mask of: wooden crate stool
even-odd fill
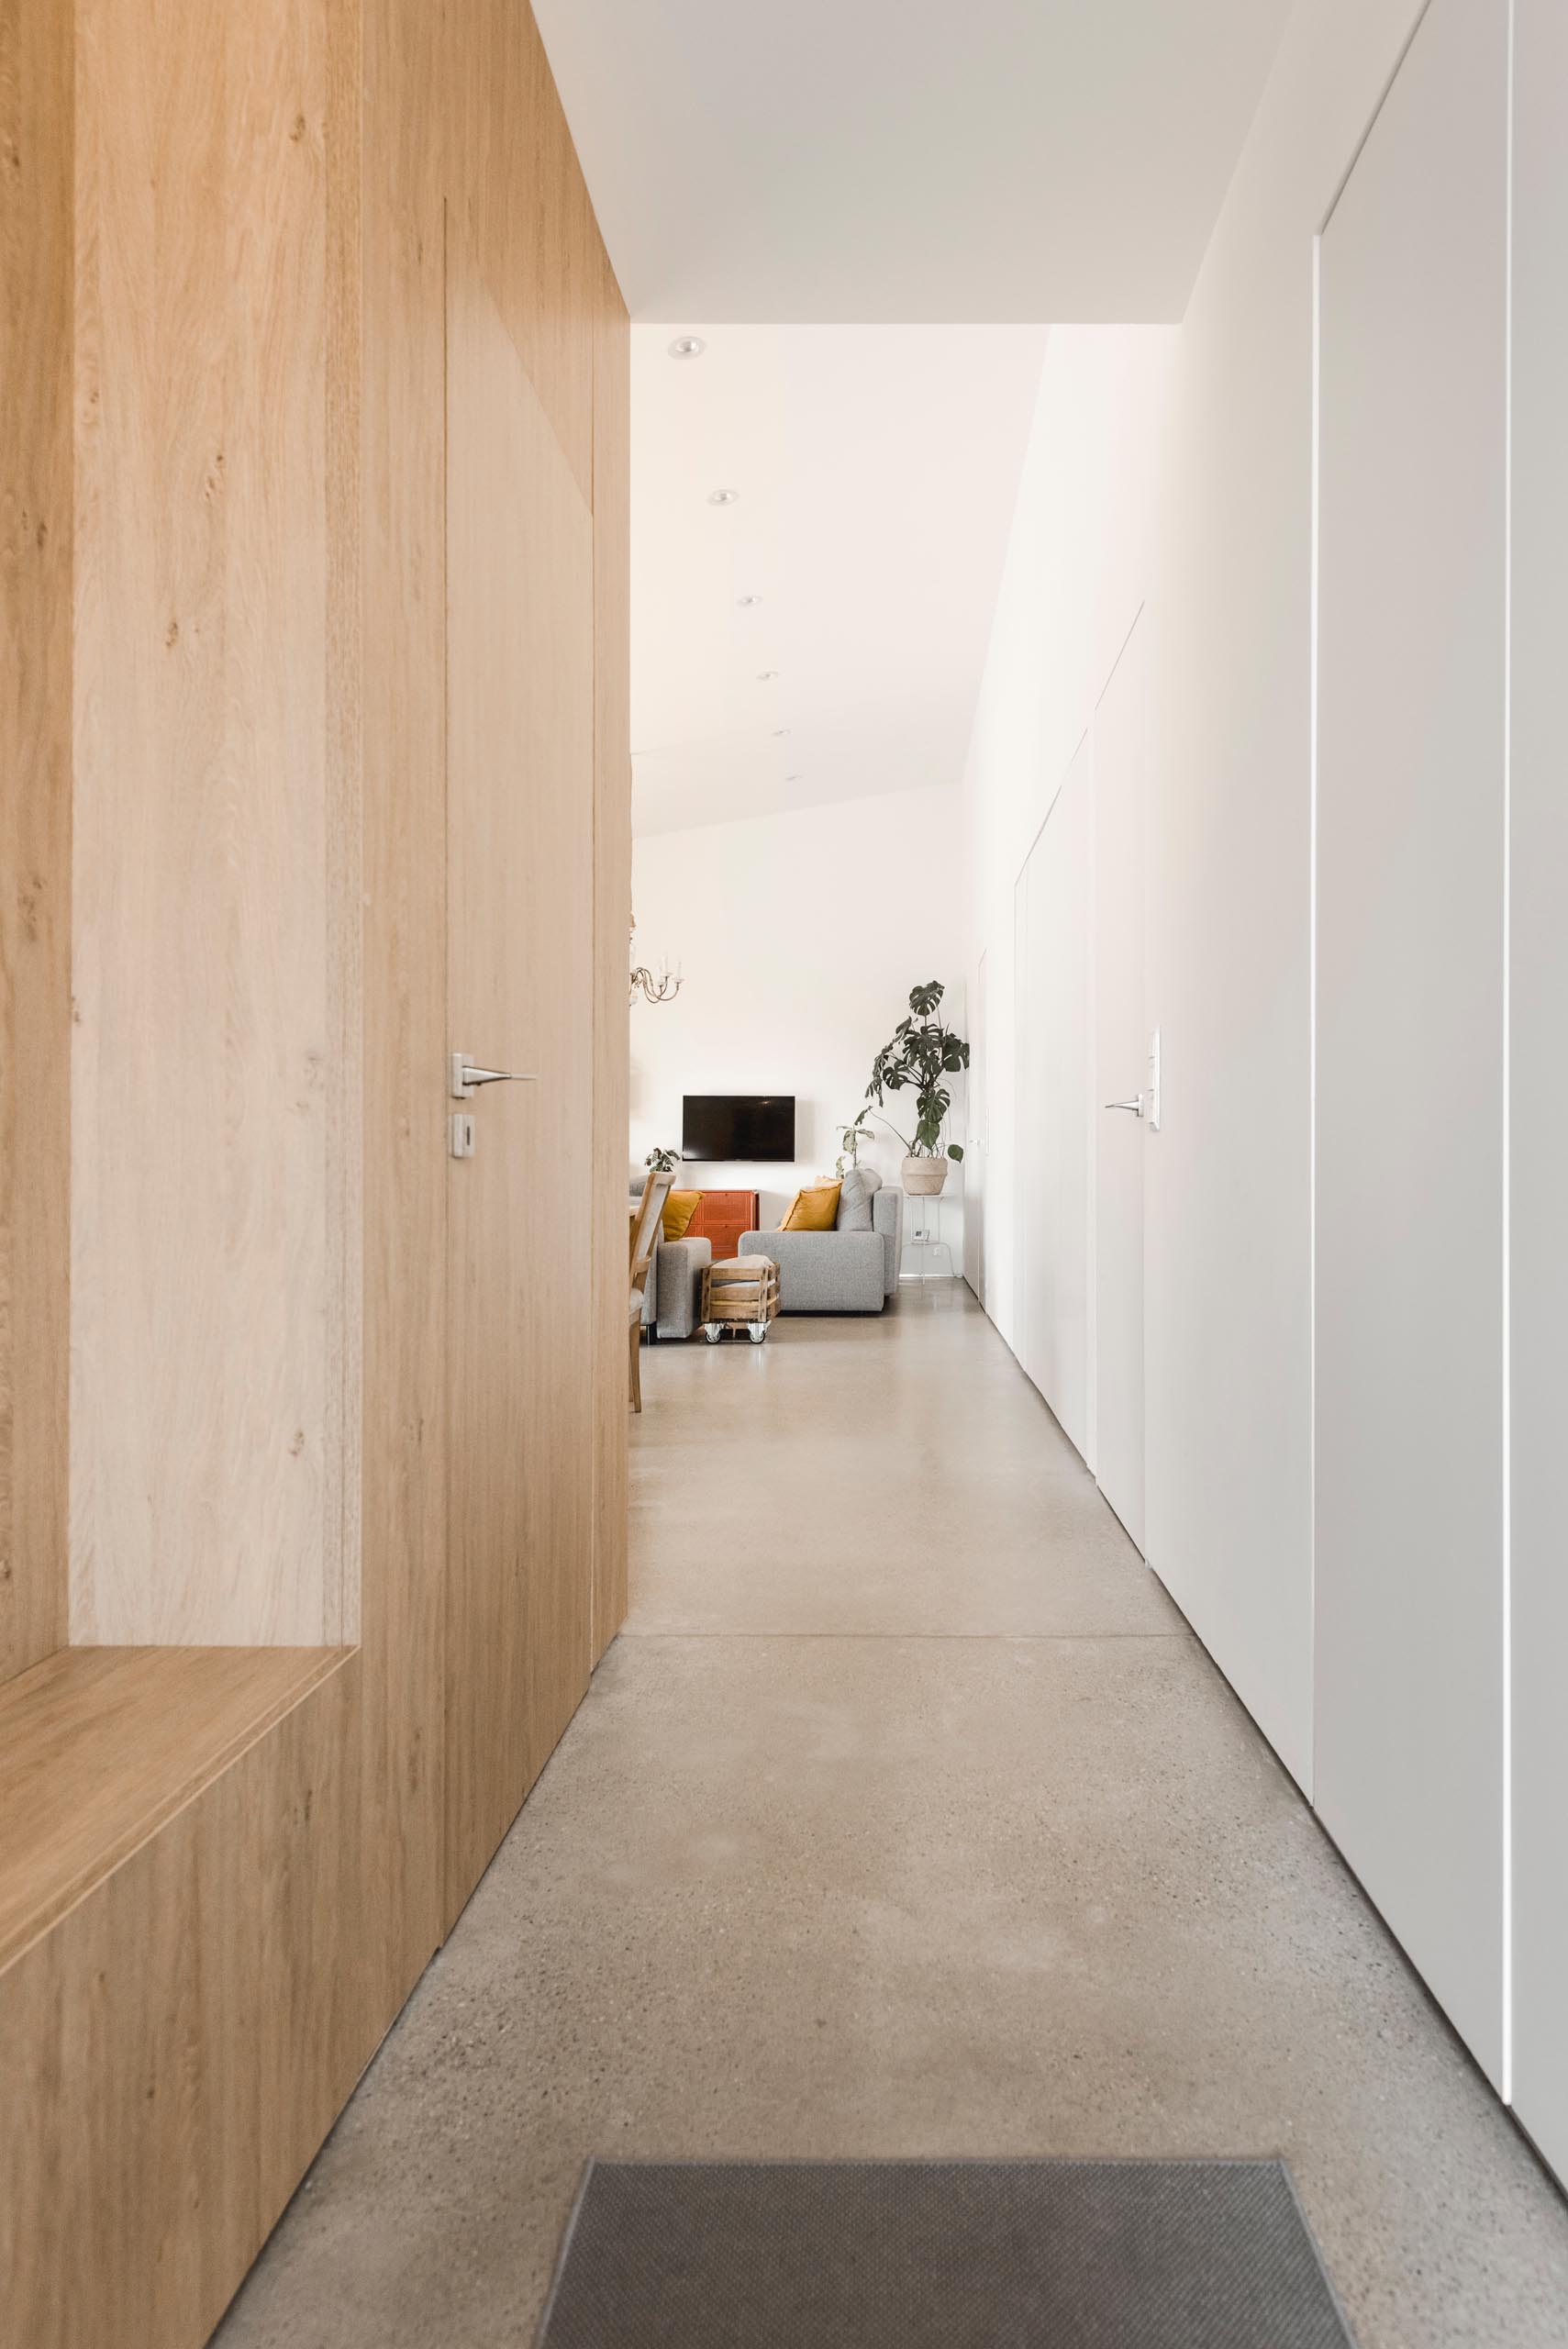
[[[713,1264],[703,1271],[700,1317],[707,1342],[717,1343],[726,1329],[748,1330],[752,1343],[763,1343],[769,1325],[778,1313],[779,1280],[777,1264],[764,1257],[748,1256]]]

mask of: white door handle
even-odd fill
[[[1143,1104],[1145,1098],[1141,1093],[1132,1099],[1124,1101],[1108,1103],[1103,1106],[1108,1110],[1118,1110],[1129,1111],[1140,1118],[1144,1115]]]

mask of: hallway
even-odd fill
[[[1084,1468],[964,1287],[933,1283],[875,1320],[783,1320],[765,1347],[663,1346],[648,1354],[633,1442],[632,1614],[535,1793],[303,2185],[217,2337],[230,2349],[512,2349],[530,2338],[577,2176],[586,2154],[1284,2154],[1362,2349],[1549,2349],[1568,2335],[1568,2211],[1336,1858],[1268,1749],[1099,1499]]]

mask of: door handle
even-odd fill
[[[1129,1100],[1104,1104],[1105,1109],[1129,1111],[1140,1118],[1144,1115],[1143,1105],[1144,1097],[1141,1094]]]
[[[498,1082],[539,1082],[538,1074],[506,1072],[482,1068],[472,1063],[465,1052],[453,1052],[450,1057],[450,1093],[454,1099],[465,1099],[481,1086]]]

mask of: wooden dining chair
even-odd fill
[[[641,1196],[630,1217],[629,1395],[631,1409],[640,1413],[640,1345],[645,1296],[658,1227],[673,1178],[672,1174],[650,1169]]]

